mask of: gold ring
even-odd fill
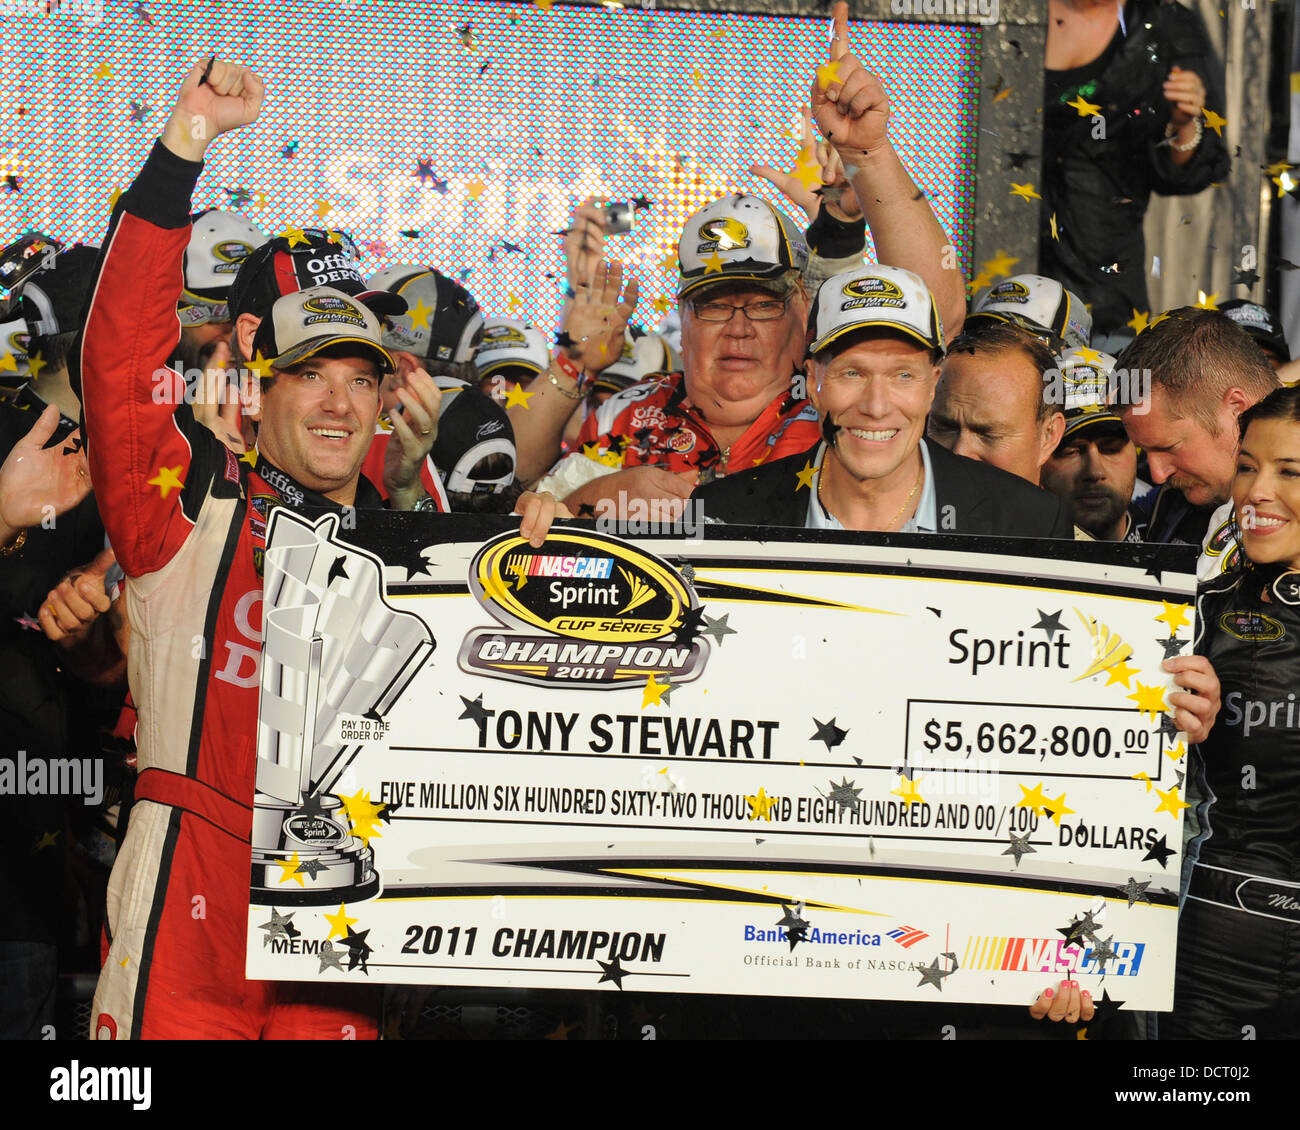
[[[424,429],[420,432],[422,436],[427,436],[431,434],[431,429]]]

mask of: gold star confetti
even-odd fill
[[[1172,602],[1161,600],[1165,610],[1154,619],[1158,621],[1167,623],[1170,628],[1170,638],[1176,636],[1178,629],[1188,623],[1187,616],[1191,605],[1184,603]]]
[[[824,183],[820,175],[821,167],[817,161],[808,157],[806,153],[801,152],[795,168],[791,173],[792,179],[802,184],[805,189],[810,191]]]
[[[1050,218],[1050,224],[1051,236],[1054,241],[1059,241],[1059,232],[1057,214],[1053,213]]]
[[[1131,686],[1130,681],[1131,677],[1139,673],[1139,669],[1128,666],[1124,657],[1120,659],[1117,663],[1108,668],[1103,668],[1109,676],[1105,686],[1109,686],[1119,681],[1127,690]]]
[[[250,448],[239,456],[239,461],[244,463],[251,467],[255,467],[257,462],[257,452],[256,448]]]
[[[1010,194],[1018,196],[1026,201],[1033,199],[1042,199],[1040,195],[1036,192],[1032,183],[1020,184],[1013,182]]]
[[[352,833],[367,844],[371,838],[380,838],[381,834],[378,830],[378,817],[384,806],[372,802],[366,790],[359,790],[357,794],[350,796],[336,794],[343,803],[347,815],[352,827]]]
[[[271,373],[271,366],[270,361],[261,354],[259,349],[254,358],[246,362],[246,368],[259,380],[265,379],[269,377]]]
[[[1179,761],[1186,755],[1187,751],[1185,742],[1180,741],[1177,745],[1165,751],[1166,755],[1175,761]]]
[[[94,77],[101,78],[111,77],[112,71],[110,67],[106,61],[101,61],[94,72]]]
[[[1000,277],[1008,275],[1013,267],[1019,263],[1020,259],[1009,255],[1003,250],[999,248],[995,256],[981,263],[981,273],[987,272],[991,277]]]
[[[1150,716],[1150,720],[1155,723],[1160,714],[1166,712],[1168,708],[1164,698],[1163,688],[1156,686],[1149,686],[1138,680],[1136,693],[1125,696],[1136,703],[1136,708],[1139,712]]]
[[[483,194],[487,186],[481,181],[476,179],[466,183],[465,190],[468,197],[472,199],[477,199]]]
[[[662,705],[662,696],[669,688],[669,683],[659,683],[653,673],[648,676],[643,691],[642,709],[649,705]]]
[[[981,270],[976,276],[972,278],[968,284],[968,288],[972,293],[978,291],[991,284],[993,280],[987,271]]]
[[[322,913],[331,928],[327,940],[337,937],[347,938],[347,927],[357,923],[359,919],[347,916],[345,906],[341,903],[337,914]]]
[[[705,274],[720,273],[723,268],[723,263],[716,250],[708,258],[704,259],[705,269]]]
[[[320,200],[316,202],[315,213],[317,217],[322,219],[326,217],[332,209],[332,205],[329,201]]]
[[[1040,782],[1031,790],[1022,785],[1018,785],[1023,794],[1022,799],[1016,802],[1015,807],[1025,807],[1030,809],[1035,816],[1043,815],[1049,800],[1042,791],[1044,785]]]
[[[122,189],[116,186],[110,195],[109,202],[109,207],[110,213],[116,205],[122,194]]]
[[[1144,771],[1140,771],[1140,772],[1133,774],[1131,779],[1142,780],[1146,786],[1146,792],[1149,793],[1152,789],[1153,785],[1148,773]]]
[[[800,489],[811,489],[813,479],[818,469],[812,465],[810,457],[802,469],[797,472],[797,481],[796,492]]]
[[[892,790],[890,795],[895,795],[901,797],[906,807],[909,811],[913,803],[927,804],[919,791],[919,782],[921,778],[910,778],[900,775],[900,785],[898,789]]]
[[[761,818],[771,822],[770,810],[777,804],[779,797],[768,797],[761,787],[757,794],[753,796],[746,796],[745,799],[751,810],[749,820],[755,821]]]
[[[1198,290],[1198,299],[1195,305],[1198,308],[1208,310],[1218,310],[1217,301],[1219,297],[1218,293],[1208,295],[1202,290]]]
[[[535,6],[544,11],[550,11],[555,0],[533,0]]]
[[[1189,803],[1182,800],[1179,796],[1179,786],[1175,786],[1167,792],[1156,788],[1157,795],[1161,797],[1161,803],[1156,808],[1154,813],[1167,812],[1176,818],[1181,810],[1192,807]]]
[[[1009,97],[1014,87],[1005,87],[996,94],[993,99],[993,103],[997,103],[1004,100]]]
[[[512,292],[508,292],[507,298],[508,304],[512,313],[516,311],[522,304],[522,299],[516,294]]]
[[[1080,117],[1092,117],[1100,114],[1101,109],[1100,105],[1092,104],[1086,101],[1080,93],[1074,101],[1065,103],[1075,109]]]
[[[816,72],[819,87],[823,90],[827,89],[831,83],[840,82],[839,65],[839,60],[832,60],[817,67]]]
[[[178,466],[174,468],[160,467],[154,477],[146,482],[150,485],[158,486],[161,498],[166,499],[172,489],[181,489],[184,484],[179,475],[182,468]]]
[[[671,304],[669,300],[666,296],[660,296],[654,300],[653,305],[655,311],[662,314],[667,311]]]
[[[291,249],[300,243],[305,244],[310,243],[302,229],[294,227],[290,227],[279,233],[278,237],[286,239]]]
[[[1147,327],[1150,315],[1149,312],[1141,312],[1133,307],[1133,317],[1126,323],[1128,327],[1132,328],[1137,335],[1144,331]]]
[[[39,851],[47,847],[54,847],[60,831],[56,830],[43,833],[40,839],[33,849],[34,852]]]
[[[1077,814],[1075,810],[1068,807],[1066,803],[1066,793],[1063,792],[1060,796],[1051,800],[1044,805],[1044,812],[1049,814],[1054,824],[1059,827],[1061,815]]]
[[[704,76],[697,66],[691,73],[691,80],[694,86],[701,87],[704,85]]]
[[[289,860],[275,860],[276,865],[281,868],[282,873],[277,882],[282,883],[292,880],[297,882],[300,887],[305,887],[303,875],[297,871],[301,861],[296,850]]]
[[[536,393],[524,390],[522,383],[513,383],[507,391],[505,405],[508,408],[520,406],[527,410],[530,406],[528,402],[529,398]]]
[[[1222,138],[1222,127],[1227,124],[1228,120],[1212,110],[1205,108],[1203,112],[1206,127],[1214,130],[1219,137]]]
[[[562,1019],[552,1032],[546,1034],[544,1038],[547,1040],[568,1040],[568,1033],[577,1029],[580,1025],[567,1025]]]
[[[6,351],[0,358],[0,371],[17,372],[17,365],[16,360],[12,352]]]

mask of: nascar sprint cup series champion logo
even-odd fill
[[[491,627],[472,630],[465,638],[457,660],[463,671],[544,686],[618,687],[643,684],[650,675],[680,683],[698,678],[708,654],[708,643],[698,637],[699,602],[693,590],[667,562],[612,537],[579,530],[553,529],[539,551],[516,533],[507,533],[483,545],[470,564],[471,593],[508,631]]]

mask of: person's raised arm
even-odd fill
[[[235,458],[184,405],[184,379],[169,367],[180,339],[176,308],[182,284],[182,261],[189,238],[191,197],[207,146],[220,134],[252,122],[261,109],[263,82],[247,68],[213,59],[197,62],[185,76],[162,135],[136,179],[117,204],[100,254],[87,320],[69,358],[73,384],[82,399],[87,451],[99,509],[120,563],[129,576],[140,576],[160,569],[174,556],[193,528],[208,487],[225,471],[230,479]]]
[[[965,282],[956,251],[939,223],[924,193],[917,188],[893,147],[888,135],[889,99],[882,82],[848,51],[847,4],[840,2],[834,7],[834,32],[827,66],[819,69],[812,86],[812,115],[824,137],[839,154],[872,233],[878,262],[915,271],[927,282],[937,302],[948,341],[960,331],[965,315]]]

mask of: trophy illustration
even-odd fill
[[[342,718],[381,720],[436,646],[422,619],[391,607],[384,599],[380,560],[335,538],[339,516],[330,514],[314,524],[282,507],[270,516],[264,562],[263,637],[252,847],[252,902],[264,904],[322,905],[363,900],[377,893],[380,883],[371,847],[352,832],[341,801],[331,793],[365,742],[336,740]]]

